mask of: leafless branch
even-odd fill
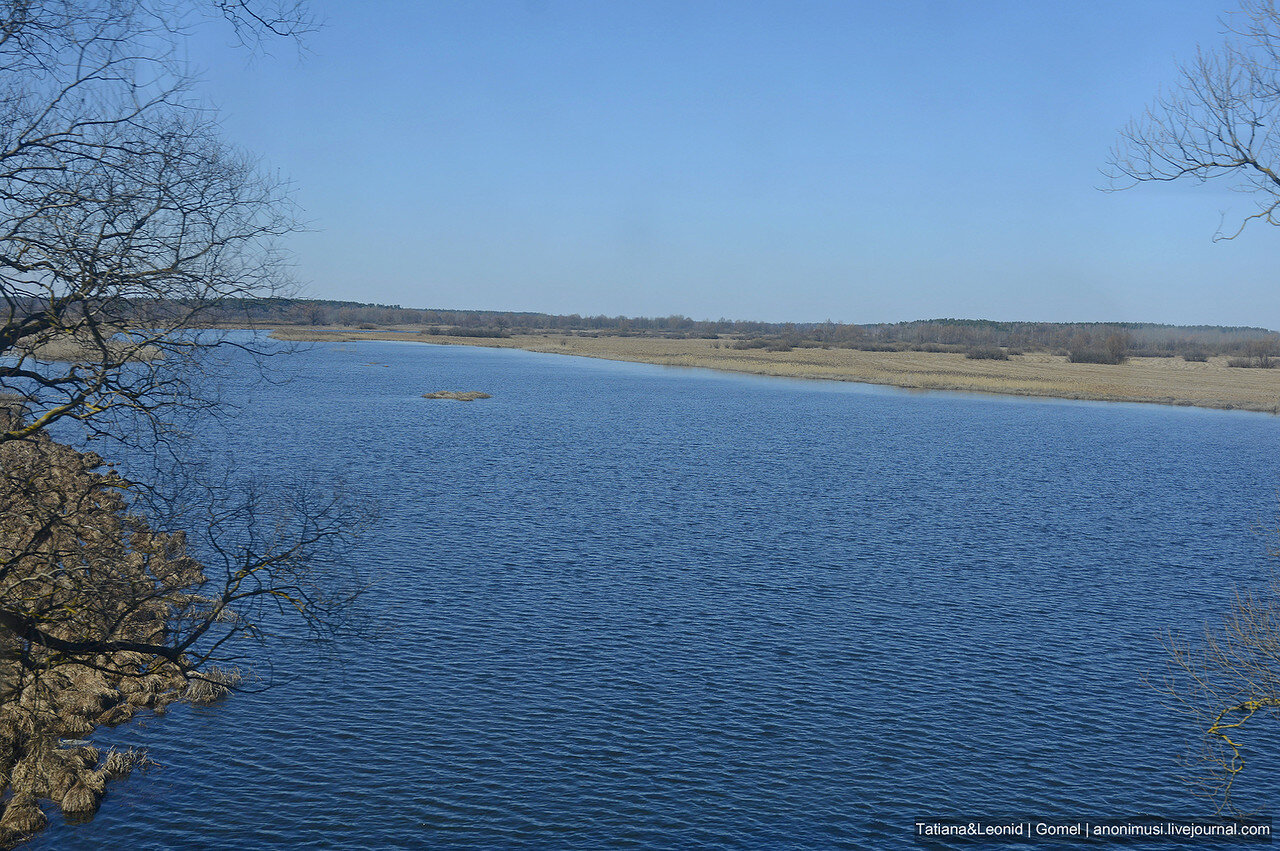
[[[1232,188],[1253,197],[1256,211],[1242,218],[1237,228],[1217,232],[1215,239],[1234,239],[1253,220],[1280,225],[1280,139],[1276,125],[1280,115],[1280,15],[1273,0],[1245,0],[1240,12],[1227,23],[1227,39],[1214,51],[1199,50],[1194,60],[1179,67],[1177,84],[1171,92],[1160,95],[1144,114],[1123,129],[1105,170],[1111,189],[1125,189],[1142,182],[1183,180],[1227,182]]]

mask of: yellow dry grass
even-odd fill
[[[1187,362],[1179,358],[1133,358],[1121,365],[1071,364],[1064,357],[1040,353],[1012,356],[1009,361],[971,360],[959,353],[871,352],[848,349],[799,348],[785,352],[733,349],[731,341],[645,337],[583,337],[554,334],[517,335],[507,338],[472,338],[385,331],[354,333],[342,330],[283,328],[273,334],[282,339],[344,341],[377,339],[506,348],[672,366],[704,368],[769,376],[850,381],[926,390],[946,390],[1074,399],[1139,402],[1280,413],[1280,370],[1229,368],[1224,357],[1212,357],[1206,362]]]
[[[75,363],[91,363],[100,362],[104,357],[104,352],[91,343],[71,338],[61,338],[46,341],[34,346],[24,346],[21,340],[17,346],[17,350],[30,354],[39,360]],[[143,346],[133,350],[126,342],[112,340],[107,345],[106,357],[134,361],[149,361],[159,359],[162,354],[159,349],[152,346]]]

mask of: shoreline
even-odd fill
[[[354,330],[347,328],[276,326],[270,331],[273,339],[304,342],[346,342],[373,340],[519,349],[536,352],[788,378],[836,380],[918,390],[937,390],[1090,401],[1132,402],[1280,414],[1280,369],[1228,368],[1225,357],[1213,357],[1204,362],[1188,362],[1178,358],[1132,358],[1119,365],[1069,363],[1064,356],[1041,353],[1014,355],[1008,361],[967,359],[964,354],[909,351],[878,352],[839,348],[799,348],[782,352],[732,348],[732,341],[722,339],[521,334],[508,337],[466,337],[422,333],[418,327]]]
[[[178,700],[204,706],[226,695],[240,680],[239,669],[185,668],[152,650],[165,640],[165,625],[188,612],[206,578],[197,563],[187,555],[185,537],[160,533],[130,515],[124,492],[130,485],[97,455],[54,440],[42,429],[30,437],[0,443],[0,503],[12,506],[11,521],[0,533],[0,543],[13,555],[7,563],[6,606],[15,611],[5,623],[9,643],[23,648],[0,661],[0,782],[11,794],[0,806],[0,848],[14,847],[41,831],[49,823],[42,802],[48,801],[71,823],[92,819],[113,781],[125,779],[134,768],[151,764],[144,749],[102,750],[90,740],[96,730],[122,725],[145,711],[157,716]],[[19,398],[0,395],[0,429],[19,430],[26,414]]]

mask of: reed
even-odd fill
[[[238,668],[222,669],[214,667],[200,674],[193,676],[182,695],[184,699],[196,705],[208,705],[230,694],[231,690],[242,682],[243,676]]]
[[[143,758],[142,754],[132,749],[124,751],[118,751],[113,749],[108,752],[103,764],[102,770],[106,779],[123,779],[128,777],[136,765],[140,763]]]

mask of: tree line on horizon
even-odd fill
[[[977,352],[998,349],[1003,352],[1042,351],[1073,356],[1075,360],[1114,362],[1127,356],[1182,356],[1195,361],[1215,354],[1258,359],[1280,356],[1280,333],[1262,327],[1199,325],[1189,326],[1134,322],[1038,322],[945,318],[888,323],[776,322],[725,319],[697,320],[681,315],[638,317],[506,311],[424,309],[349,301],[278,298],[233,301],[221,304],[202,318],[211,325],[272,324],[373,329],[394,326],[429,334],[487,337],[543,332],[583,334],[663,336],[673,338],[732,338],[734,347],[783,349],[818,346],[866,349]]]

